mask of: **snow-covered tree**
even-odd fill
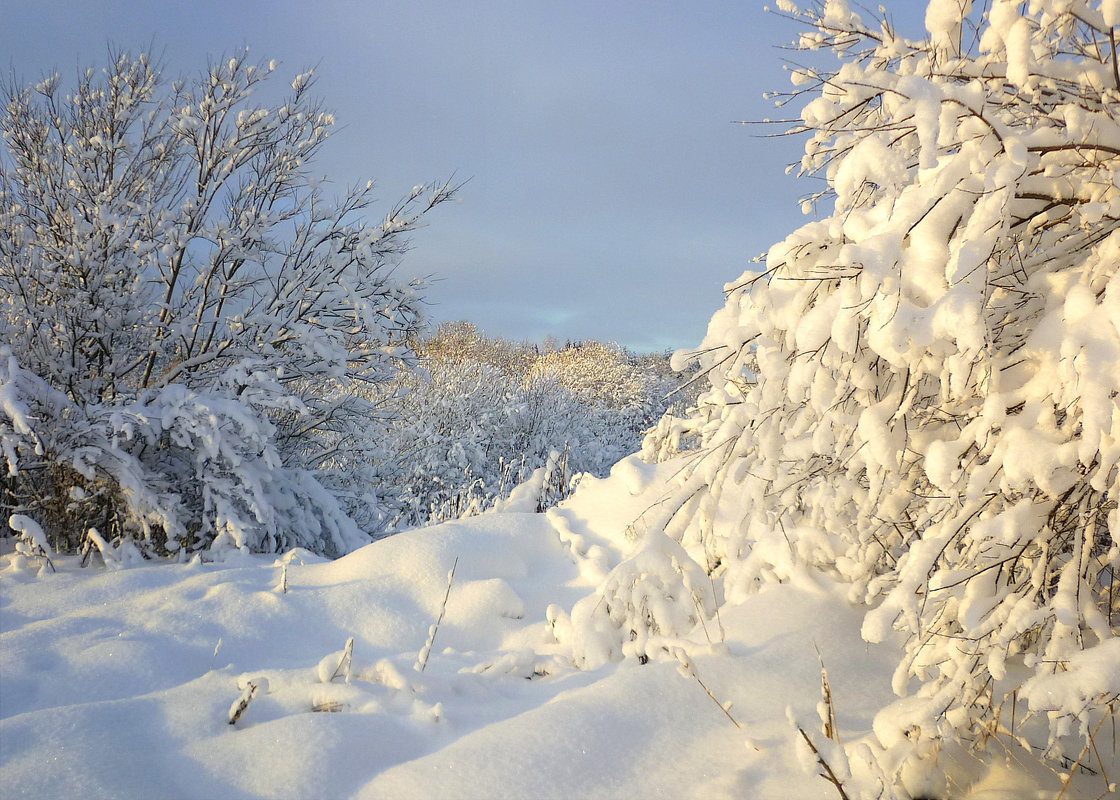
[[[212,63],[199,77],[166,83],[148,55],[115,54],[106,69],[85,71],[69,93],[57,74],[26,88],[9,79],[0,121],[0,332],[5,345],[0,372],[0,438],[7,468],[0,507],[39,518],[54,543],[63,549],[76,547],[91,526],[106,536],[138,538],[162,549],[215,544],[266,550],[300,544],[331,554],[346,551],[365,539],[355,521],[367,523],[378,516],[365,479],[378,449],[376,392],[411,355],[407,341],[418,325],[416,286],[395,283],[391,273],[421,215],[451,195],[451,186],[418,187],[375,225],[364,220],[374,200],[370,183],[332,199],[309,169],[335,121],[311,95],[313,73],[295,76],[287,97],[269,105],[256,98],[277,65],[252,62],[244,52]]]
[[[442,325],[435,335],[417,342],[418,364],[398,375],[394,420],[388,431],[389,463],[394,471],[383,476],[383,494],[394,499],[396,526],[409,527],[480,511],[507,483],[518,455],[502,437],[512,429],[521,372],[534,356],[531,349],[484,336],[469,322]]]
[[[543,354],[533,365],[529,380],[555,380],[581,400],[589,404],[611,407],[630,414],[636,430],[642,430],[655,420],[650,418],[655,390],[652,386],[655,376],[642,370],[631,355],[616,345],[587,341]]]
[[[401,373],[397,381],[396,413],[390,427],[386,463],[395,471],[382,475],[382,491],[399,505],[398,525],[412,526],[480,510],[551,462],[563,472],[605,475],[610,466],[639,447],[642,435],[675,398],[667,398],[683,379],[671,374],[665,354],[638,357],[616,346],[592,342],[541,352],[535,345],[486,336],[468,322],[445,323],[430,337],[417,340],[418,366]],[[567,485],[555,493],[557,501],[566,494]]]
[[[1120,696],[1120,265],[1120,71],[1116,62],[1120,2],[1075,0],[992,1],[932,0],[925,15],[926,39],[906,39],[885,19],[863,19],[842,0],[813,3],[803,11],[783,0],[779,11],[806,26],[798,45],[813,66],[793,69],[793,92],[777,97],[800,118],[792,132],[808,134],[799,172],[824,179],[824,190],[806,202],[827,212],[770,249],[763,274],[749,272],[727,287],[727,303],[713,318],[696,356],[712,381],[687,429],[701,436],[701,448],[681,476],[676,503],[663,503],[649,524],[677,536],[698,561],[717,571],[731,600],[763,582],[802,579],[815,570],[849,585],[852,601],[869,604],[863,635],[877,642],[900,630],[906,642],[894,687],[904,698],[880,716],[875,728],[884,746],[962,736],[979,743],[1016,700],[1049,724],[1051,754],[1066,733],[1086,735]],[[667,429],[646,450],[657,454]]]

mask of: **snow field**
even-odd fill
[[[858,642],[859,613],[825,594],[778,586],[723,614],[726,641],[709,645],[699,631],[682,639],[700,676],[744,727],[738,731],[696,683],[679,675],[676,661],[664,654],[642,667],[632,660],[579,672],[553,637],[544,612],[550,605],[568,609],[595,587],[550,520],[558,516],[605,552],[610,540],[595,532],[632,513],[633,463],[552,514],[493,514],[388,538],[331,563],[299,550],[280,558],[246,555],[221,564],[158,565],[127,569],[78,569],[75,559],[56,558],[57,575],[12,569],[8,555],[0,584],[0,753],[0,777],[7,797],[331,798],[336,797],[645,797],[828,796],[829,786],[791,764],[785,706],[812,720],[820,684],[814,643],[831,663],[837,692],[851,710],[872,707],[888,698],[892,652]],[[447,609],[423,674],[411,668],[445,593],[447,571],[459,559]],[[236,725],[228,724],[228,710],[250,679],[261,687]],[[592,526],[580,512],[609,496],[618,502]],[[840,709],[846,728],[867,730],[869,718]],[[352,663],[329,680],[353,636]],[[288,592],[280,592],[280,575],[287,562]]]
[[[792,718],[825,747],[818,720],[822,662],[827,670],[842,741],[856,746],[872,732],[876,711],[891,702],[891,675],[900,653],[896,641],[871,646],[860,638],[862,611],[844,600],[840,589],[817,581],[767,586],[683,632],[647,639],[649,661],[605,659],[578,670],[577,647],[564,639],[561,623],[649,544],[635,538],[645,511],[677,467],[627,459],[606,480],[587,479],[573,498],[546,514],[496,513],[389,537],[332,562],[297,549],[283,556],[234,556],[225,562],[81,570],[73,558],[56,558],[57,573],[14,568],[6,555],[0,573],[0,780],[5,797],[129,798],[478,798],[833,798],[836,792],[794,746]],[[447,575],[457,558],[455,577],[425,670],[413,669],[447,591]],[[990,779],[997,792],[969,797],[995,800],[1030,775],[1019,765]],[[235,725],[228,724],[230,710],[251,680],[259,689]],[[980,777],[980,766],[958,757],[958,789]],[[913,785],[941,779],[919,773]],[[684,673],[674,651],[691,663]]]

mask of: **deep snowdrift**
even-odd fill
[[[868,734],[874,711],[891,700],[890,676],[899,654],[892,644],[868,646],[859,637],[862,612],[825,587],[771,585],[680,640],[701,680],[728,708],[739,729],[666,652],[583,670],[572,667],[569,648],[557,642],[546,614],[549,605],[570,611],[626,553],[626,531],[672,465],[650,466],[629,458],[605,481],[588,480],[567,504],[547,514],[497,513],[390,537],[331,563],[299,550],[282,557],[245,556],[230,563],[80,569],[74,559],[56,559],[57,573],[14,568],[8,555],[0,568],[0,781],[5,798],[407,798],[834,798],[837,792],[797,755],[788,714],[816,732],[821,658],[828,669],[844,741]],[[447,575],[457,560],[454,582],[425,670],[413,669],[447,590]],[[230,709],[250,680],[260,688],[235,726],[228,723]],[[343,647],[354,637],[352,657],[346,664]]]

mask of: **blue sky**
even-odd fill
[[[758,138],[758,129],[733,123],[776,116],[763,91],[788,87],[781,49],[797,32],[793,24],[763,11],[763,1],[722,2],[465,0],[211,2],[135,3],[107,0],[5,0],[0,30],[0,51],[18,76],[31,80],[55,69],[72,76],[79,66],[101,65],[109,42],[133,50],[153,45],[172,75],[199,71],[207,61],[246,45],[259,59],[278,59],[284,78],[318,64],[319,92],[341,125],[315,167],[340,187],[374,177],[386,206],[418,183],[448,178],[469,179],[457,203],[438,208],[402,265],[400,274],[436,277],[427,294],[432,320],[470,319],[488,333],[518,339],[600,339],[642,350],[695,346],[702,337],[709,317],[722,304],[721,286],[751,267],[750,260],[803,221],[796,202],[812,185],[784,174],[785,165],[800,157],[799,140]],[[887,4],[903,27],[920,31],[921,2],[898,0]]]

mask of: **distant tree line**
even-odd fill
[[[415,343],[418,364],[399,373],[395,381],[394,409],[386,436],[394,473],[383,476],[384,505],[396,509],[392,527],[416,525],[482,510],[548,463],[564,474],[548,478],[566,484],[581,472],[603,476],[616,461],[640,448],[643,435],[670,409],[682,409],[689,401],[688,389],[678,392],[684,379],[671,369],[669,353],[637,354],[614,345],[594,341],[536,344],[487,337],[469,322],[448,323]]]

